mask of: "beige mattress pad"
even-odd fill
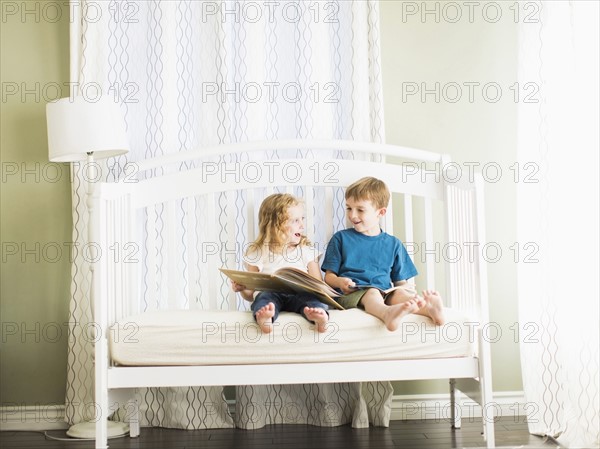
[[[148,312],[120,320],[111,327],[109,346],[113,361],[121,365],[138,366],[222,365],[382,360],[473,356],[476,352],[476,322],[460,312],[452,309],[445,309],[446,324],[437,327],[427,318],[417,315],[407,315],[396,331],[391,332],[376,318],[357,308],[343,311],[331,310],[327,332],[317,333],[313,325],[296,313],[282,312],[276,322],[272,334],[261,333],[250,312],[238,311],[174,310]]]

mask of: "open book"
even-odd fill
[[[315,295],[321,301],[337,309],[343,310],[342,306],[333,299],[341,295],[324,282],[313,277],[307,273],[295,268],[283,268],[276,271],[272,274],[266,274],[258,272],[242,271],[220,268],[220,271],[235,282],[251,290],[283,292],[307,292]]]

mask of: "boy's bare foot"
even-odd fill
[[[444,325],[445,319],[443,313],[443,305],[441,297],[437,291],[433,290],[423,290],[423,296],[426,303],[421,311],[425,314],[429,316],[436,325]]]
[[[273,326],[272,318],[275,313],[275,307],[273,303],[269,303],[256,311],[255,318],[257,323],[263,333],[271,333]]]
[[[329,317],[327,313],[323,308],[317,307],[313,308],[309,307],[305,307],[303,311],[305,316],[309,321],[313,321],[317,327],[317,331],[321,333],[326,331],[326,327],[328,322]]]
[[[418,311],[421,306],[418,305],[423,301],[421,298],[415,297],[415,298],[405,301],[399,304],[392,305],[388,307],[383,317],[383,321],[387,329],[391,331],[395,331],[403,317],[411,313]]]

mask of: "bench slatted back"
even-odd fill
[[[396,235],[405,243],[420,272],[416,282],[419,288],[435,288],[443,293],[445,305],[487,313],[487,294],[485,267],[480,256],[480,246],[484,244],[481,187],[477,182],[445,182],[444,177],[434,180],[414,170],[415,164],[375,162],[367,159],[341,160],[323,159],[318,148],[310,148],[316,159],[280,159],[275,161],[217,162],[213,159],[196,161],[193,168],[183,171],[163,171],[163,175],[135,181],[101,184],[96,190],[96,212],[101,218],[97,225],[101,248],[106,254],[96,268],[96,297],[106,305],[108,322],[141,311],[166,308],[247,309],[249,304],[232,292],[228,281],[217,269],[221,267],[243,269],[242,254],[258,232],[257,212],[263,199],[273,192],[287,192],[303,198],[306,208],[306,234],[322,253],[332,233],[346,227],[344,191],[346,186],[364,176],[374,176],[386,182],[394,198],[381,225],[386,232]],[[436,163],[435,155],[428,154],[427,163]],[[407,156],[398,148],[398,157]]]

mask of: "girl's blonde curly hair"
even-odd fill
[[[258,236],[254,242],[250,244],[247,253],[259,250],[266,247],[272,252],[276,252],[283,249],[287,241],[286,224],[289,218],[288,209],[292,207],[303,204],[301,200],[290,194],[284,193],[273,194],[264,199],[259,209],[258,220],[259,218],[259,231]],[[307,237],[302,235],[299,245],[310,245]]]

